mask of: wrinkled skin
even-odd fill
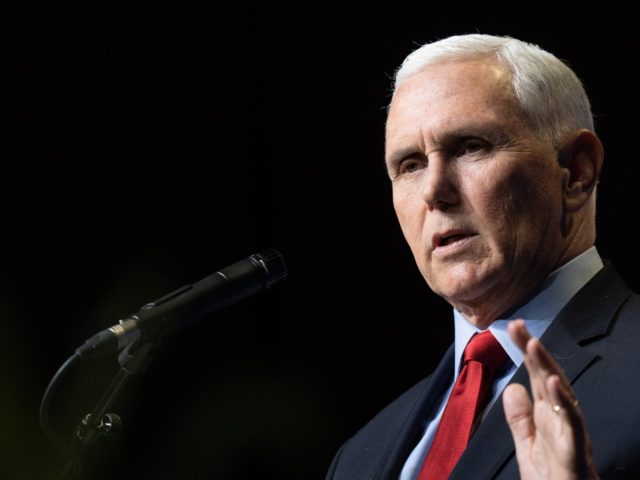
[[[420,271],[430,288],[462,313],[469,322],[484,330],[500,315],[526,301],[526,295],[550,273],[595,243],[595,208],[594,191],[603,156],[601,143],[591,131],[575,131],[559,148],[535,134],[517,102],[507,70],[490,58],[482,57],[460,61],[435,63],[404,79],[394,95],[387,120],[385,161],[392,184],[394,207],[403,232]],[[532,402],[522,386],[510,386],[504,393],[505,412],[514,437],[522,478],[595,478],[587,433],[578,406],[573,404],[573,393],[562,372],[537,340],[529,338],[523,323],[513,322],[509,331],[523,352],[535,395]],[[559,413],[553,412],[553,405],[561,405]]]

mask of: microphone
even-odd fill
[[[187,285],[144,306],[137,312],[122,320],[117,324],[98,333],[89,339],[77,349],[76,353],[83,359],[102,356],[126,347],[137,341],[153,341],[197,321],[214,312],[242,300],[279,283],[287,277],[287,269],[282,255],[276,249],[268,249],[252,255],[208,276],[192,285]]]

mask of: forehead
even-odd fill
[[[431,138],[448,129],[464,129],[490,122],[495,126],[501,124],[506,128],[513,127],[521,123],[523,116],[511,84],[511,73],[494,59],[478,58],[448,62],[443,62],[430,65],[409,77],[400,84],[392,100],[387,120],[387,142],[392,142],[401,137],[418,134]]]

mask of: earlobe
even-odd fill
[[[567,170],[567,174],[564,180],[564,200],[566,212],[572,212],[581,209],[594,194],[604,157],[604,149],[599,139],[593,132],[586,130],[578,130],[564,144],[559,153],[559,159],[561,166]]]

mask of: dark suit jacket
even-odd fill
[[[541,341],[564,369],[571,382],[585,417],[593,448],[596,465],[603,478],[619,478],[640,479],[640,298],[630,290],[609,263],[605,261],[605,267],[577,293],[554,320],[542,336]],[[328,470],[327,480],[397,480],[405,461],[423,433],[424,422],[438,405],[439,399],[449,384],[453,369],[453,347],[450,347],[433,374],[410,389],[383,410],[341,447]],[[474,435],[451,475],[451,479],[512,479],[519,478],[512,437],[505,420],[501,398],[490,410]],[[529,386],[526,370],[523,364],[511,380]]]

